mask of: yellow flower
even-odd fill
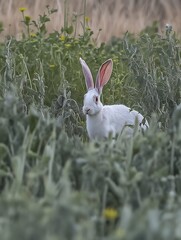
[[[118,58],[114,58],[113,61],[115,63],[119,62],[119,59]]]
[[[65,41],[65,37],[66,36],[62,35],[58,38],[62,41]]]
[[[50,64],[49,66],[51,69],[55,68],[55,65],[54,64]]]
[[[31,17],[26,15],[25,17],[24,15],[24,22],[26,26],[29,26],[30,24]]]
[[[20,10],[19,11],[23,13],[23,12],[27,10],[27,8],[22,7],[18,9]]]
[[[65,44],[65,45],[66,48],[70,48],[71,46],[71,44]]]
[[[36,34],[35,33],[31,33],[30,36],[32,37],[36,37]]]
[[[25,21],[28,22],[30,22],[31,18],[30,16],[26,15],[25,17]]]
[[[87,16],[85,16],[85,21],[88,22],[90,21],[90,18]]]
[[[86,30],[89,31],[92,29],[90,27],[86,27]]]
[[[112,208],[107,208],[105,209],[104,209],[103,213],[103,217],[108,220],[113,220],[117,218],[118,216],[118,211],[116,209]]]

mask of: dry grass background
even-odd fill
[[[181,26],[180,22],[181,18],[181,0],[86,0],[86,14],[90,19],[89,25],[96,35],[101,27],[102,31],[99,35],[98,41],[105,41],[109,40],[111,36],[119,36],[127,31],[134,33],[136,33],[145,28],[146,26],[151,25],[154,20],[158,20],[161,30],[166,23],[171,23],[176,32],[181,33]],[[32,19],[37,19],[39,14],[41,14],[45,11],[46,5],[56,8],[59,11],[53,15],[49,27],[49,31],[58,30],[63,26],[64,20],[64,2],[67,3],[69,10],[69,16],[71,17],[73,13],[81,14],[85,10],[83,8],[85,0],[19,0],[0,0],[0,21],[3,22],[4,30],[1,34],[1,38],[9,34],[17,35],[22,31],[23,25],[21,22],[22,18],[19,8],[24,7],[28,8],[25,14],[31,16]],[[82,28],[80,22],[82,17],[78,17],[78,31],[80,32]]]

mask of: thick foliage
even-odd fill
[[[12,92],[7,94],[0,102],[1,115],[0,120],[0,157],[0,186],[1,194],[0,198],[1,226],[0,231],[1,239],[30,239],[34,238],[43,239],[83,239],[86,235],[86,239],[99,239],[107,235],[107,239],[151,239],[155,237],[162,239],[177,239],[180,235],[180,208],[181,194],[180,181],[181,147],[181,123],[180,119],[181,111],[180,107],[175,111],[169,133],[163,132],[158,129],[156,117],[152,118],[150,129],[143,136],[135,130],[133,138],[127,139],[123,136],[119,137],[116,142],[106,141],[101,143],[97,142],[83,143],[79,137],[68,137],[63,128],[62,124],[55,119],[51,119],[47,113],[43,113],[31,108],[27,115],[23,104]]]
[[[86,60],[95,78],[101,63],[111,57],[114,63],[114,68],[111,80],[103,90],[103,102],[107,104],[122,103],[134,108],[150,119],[152,113],[157,113],[164,129],[169,126],[169,120],[175,108],[181,101],[181,92],[180,47],[180,42],[170,28],[166,29],[165,35],[161,36],[155,32],[156,28],[154,24],[153,27],[147,29],[136,38],[128,34],[122,39],[113,39],[107,47],[104,43],[97,48],[91,41],[92,31],[86,28],[84,35],[77,38],[73,37],[71,27],[67,30],[63,29],[61,33],[55,32],[46,37],[42,32],[42,30],[38,30],[36,34],[26,37],[20,41],[13,39],[8,40],[5,45],[1,49],[1,92],[5,92],[12,82],[19,90],[18,94],[22,97],[28,109],[32,102],[39,106],[40,110],[45,107],[51,107],[52,112],[55,116],[63,114],[65,119],[73,118],[75,124],[82,126],[81,109],[84,94],[86,90],[84,80],[79,61],[80,56]]]
[[[128,240],[143,239],[181,239],[181,215],[181,189],[180,185],[181,177],[181,109],[180,105],[173,111],[175,107],[180,101],[180,61],[179,42],[171,32],[166,32],[165,37],[161,37],[154,33],[142,33],[137,39],[127,34],[124,39],[116,39],[107,46],[103,44],[99,47],[94,46],[90,39],[91,31],[87,30],[84,35],[77,38],[71,37],[70,28],[60,34],[56,32],[46,37],[43,33],[45,26],[43,25],[34,37],[29,36],[19,41],[10,38],[0,49],[0,86],[0,203],[0,235],[2,240],[59,239],[70,239],[75,240],[88,239],[124,239]],[[104,101],[110,103],[123,102],[141,111],[150,118],[150,127],[145,134],[141,134],[135,129],[134,136],[128,140],[125,136],[118,136],[117,141],[87,142],[80,108],[85,89],[84,82],[79,62],[80,55],[90,64],[94,76],[100,64],[107,58],[112,57],[114,62],[114,71],[110,87],[104,89]]]

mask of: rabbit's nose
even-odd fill
[[[86,114],[89,114],[90,109],[86,109]]]

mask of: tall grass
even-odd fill
[[[30,16],[34,19],[38,18],[39,14],[43,14],[46,5],[50,5],[51,8],[55,8],[59,11],[52,17],[48,27],[49,32],[55,30],[59,30],[64,26],[67,15],[67,9],[69,13],[69,20],[76,21],[77,34],[82,32],[82,27],[80,23],[85,21],[81,17],[85,10],[84,5],[86,1],[86,14],[90,19],[90,26],[94,33],[94,38],[96,38],[98,42],[107,41],[113,36],[121,37],[126,31],[137,33],[144,29],[146,26],[151,25],[154,20],[158,21],[160,29],[161,30],[166,23],[171,23],[178,34],[181,32],[180,21],[180,14],[181,4],[180,0],[171,1],[167,0],[163,1],[159,0],[155,0],[151,1],[147,0],[130,0],[126,1],[122,0],[119,1],[115,0],[107,0],[101,1],[93,0],[65,0],[67,1],[59,0],[50,1],[46,0],[34,0],[30,1],[26,0],[16,0],[16,2],[12,0],[1,0],[0,4],[1,8],[0,21],[2,21],[4,26],[4,33],[0,36],[5,36],[8,34],[13,34],[20,38],[23,27],[21,20],[21,15],[19,11],[19,7],[27,7],[26,15]],[[98,29],[102,29],[101,33]]]
[[[25,11],[21,8],[21,16],[23,31],[21,40],[10,36],[0,44],[0,223],[0,240],[29,240],[33,239],[46,240],[52,239],[89,240],[124,240],[157,239],[161,240],[180,239],[181,215],[180,207],[181,201],[181,168],[181,101],[180,40],[170,26],[165,29],[162,35],[158,34],[157,23],[138,34],[136,38],[131,33],[125,33],[123,37],[113,38],[107,43],[96,44],[92,39],[93,32],[89,25],[89,19],[85,17],[85,7],[82,19],[82,34],[77,35],[76,24],[70,22],[68,16],[71,12],[68,0],[64,6],[67,13],[63,27],[60,31],[48,31],[52,18],[56,13],[55,9],[49,7],[36,19],[27,17]],[[113,142],[109,139],[102,141],[89,141],[85,129],[85,118],[81,112],[83,97],[85,90],[85,83],[78,57],[84,58],[89,65],[95,77],[101,63],[111,57],[114,64],[114,68],[111,80],[105,88],[103,94],[103,102],[108,104],[123,103],[141,112],[149,120],[150,128],[143,135],[135,129],[133,136],[128,139],[122,134]],[[40,5],[40,0],[35,3]],[[13,6],[14,0],[9,6]]]
[[[180,147],[181,126],[179,107],[174,114],[174,121],[169,133],[160,131],[156,123],[156,117],[151,120],[150,128],[144,136],[137,133],[130,139],[118,138],[114,145],[109,141],[101,142],[84,142],[77,136],[68,137],[62,125],[48,115],[44,118],[40,112],[33,108],[26,115],[22,102],[10,91],[0,102],[1,115],[0,120],[0,167],[0,213],[1,217],[0,228],[1,239],[14,240],[21,238],[28,240],[33,238],[44,239],[72,239],[79,240],[84,238],[89,239],[138,239],[153,239],[156,235],[157,239],[177,239],[180,235],[180,202],[181,198],[180,175],[181,152]]]

